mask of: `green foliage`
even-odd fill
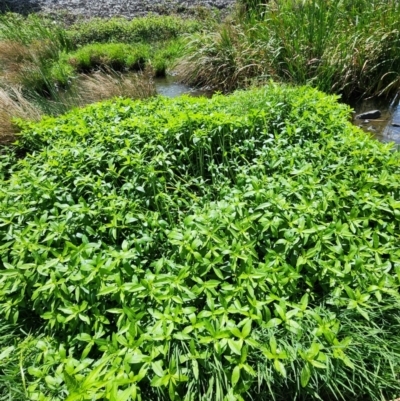
[[[199,21],[171,16],[148,16],[141,18],[136,18],[130,21],[122,18],[113,18],[108,20],[100,19],[92,19],[89,21],[80,22],[70,28],[67,32],[69,38],[74,45],[83,45],[91,43],[104,43],[119,42],[124,43],[151,42],[164,41],[177,38],[183,34],[192,33],[199,30],[202,26]]]
[[[98,19],[77,23],[68,30],[56,21],[35,15],[24,16],[8,13],[0,16],[0,86],[20,88],[25,100],[32,102],[33,106],[45,114],[55,115],[70,109],[72,105],[77,106],[81,105],[80,99],[86,96],[80,94],[76,84],[79,79],[79,74],[99,69],[110,73],[129,70],[134,71],[144,70],[147,65],[146,75],[141,77],[148,80],[152,71],[157,76],[164,76],[167,70],[182,53],[183,47],[182,34],[200,30],[201,23],[194,20],[175,17],[161,17],[151,16],[128,21],[124,19],[102,20]],[[115,91],[110,91],[112,98]]]
[[[35,337],[31,335],[24,333],[19,326],[9,323],[1,317],[0,320],[0,401],[32,401],[27,390],[29,373],[26,367],[29,366],[29,370],[41,368],[45,371],[46,367],[41,359],[55,353],[54,342],[50,339],[36,333]],[[46,348],[51,348],[51,351]]]
[[[148,61],[150,49],[148,45],[144,44],[129,45],[122,43],[112,43],[106,44],[94,43],[80,48],[76,51],[65,56],[69,64],[73,66],[78,72],[85,72],[100,67],[108,67],[117,70],[129,69],[130,70],[138,70],[144,67],[145,62]]]
[[[341,1],[311,0],[303,1],[281,0],[267,2],[259,8],[263,11],[247,13],[247,17],[243,19],[241,13],[227,24],[222,24],[218,30],[212,29],[207,34],[197,35],[190,39],[183,74],[187,81],[202,85],[211,85],[222,90],[230,90],[245,86],[251,79],[272,79],[299,84],[311,84],[321,90],[328,92],[341,93],[344,97],[374,95],[388,95],[397,91],[400,83],[398,72],[400,68],[400,3],[396,1],[378,0]]]
[[[51,19],[40,17],[35,14],[29,14],[26,18],[19,14],[11,13],[7,13],[3,14],[0,14],[0,40],[8,40],[20,43],[28,46],[34,42],[39,41],[51,43],[52,47],[58,50],[66,50],[70,49],[72,45],[68,39],[66,31],[58,24],[54,23]]]
[[[182,35],[198,31],[203,27],[202,22],[194,19],[182,18],[175,16],[160,16],[152,15],[134,19],[130,21],[123,18],[100,19],[96,18],[78,22],[67,29],[61,23],[48,18],[39,16],[35,14],[31,14],[26,17],[13,13],[0,14],[0,40],[11,40],[28,45],[34,41],[47,39],[52,42],[58,42],[63,49],[70,49],[93,43],[132,43],[165,41],[177,38]]]
[[[141,102],[119,100],[82,108],[58,118],[46,118],[40,124],[22,123],[21,147],[30,153],[15,164],[8,154],[1,158],[0,207],[0,315],[23,326],[25,331],[40,327],[54,339],[39,341],[37,362],[23,361],[30,400],[183,400],[304,399],[377,400],[394,398],[400,393],[399,300],[400,269],[399,234],[400,156],[388,145],[378,143],[348,123],[349,109],[332,98],[306,87],[297,89],[272,85],[265,88],[209,99],[184,97],[176,99],[157,98]]]
[[[6,85],[11,83],[7,82],[7,75],[12,76],[11,84],[20,85],[29,90],[50,93],[54,88],[54,84],[61,85],[66,85],[71,74],[71,67],[60,64],[59,60],[61,53],[70,51],[72,47],[63,28],[46,18],[41,18],[33,14],[26,17],[11,13],[0,15],[0,71],[5,75],[0,77],[0,84],[4,80]]]
[[[155,76],[165,76],[167,70],[183,53],[183,41],[178,39],[165,42],[160,42],[152,45],[141,43],[132,45],[121,43],[108,43],[104,44],[96,43],[83,46],[74,52],[66,53],[62,55],[57,63],[53,63],[51,70],[51,78],[54,82],[66,85],[77,73],[88,72],[98,69],[111,69],[115,71],[137,71],[145,69],[146,66],[152,66]]]
[[[114,70],[140,70],[144,69],[146,65],[152,65],[155,76],[164,76],[167,70],[179,57],[183,55],[184,43],[182,39],[178,39],[165,42],[159,42],[151,45],[142,43],[132,45],[121,43],[111,43],[103,44],[97,43],[84,46],[73,52],[65,54],[61,57],[62,62],[61,66],[65,65],[64,69],[72,68],[74,72],[86,72],[98,68],[110,68]],[[54,70],[57,72],[62,68],[56,65]],[[61,81],[57,77],[53,75],[56,80]],[[71,69],[70,76],[74,74]]]
[[[168,42],[162,42],[155,45],[153,49],[150,62],[154,70],[155,76],[165,76],[167,70],[174,66],[179,58],[183,56],[185,47],[185,42],[181,38],[176,40],[172,40]]]
[[[243,18],[255,18],[257,19],[262,18],[262,15],[265,8],[266,2],[267,4],[269,0],[239,0],[238,3],[240,5],[241,9],[239,9],[240,12]]]
[[[10,324],[3,319],[0,319],[0,396],[0,400],[8,400],[11,393],[13,395],[13,399],[18,399],[15,395],[16,392],[20,391],[22,386],[18,385],[16,387],[16,381],[18,384],[18,376],[20,376],[19,369],[19,362],[17,358],[12,358],[12,355],[15,351],[15,347],[16,329],[15,325]]]

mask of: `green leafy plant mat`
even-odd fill
[[[21,123],[22,132],[18,146],[27,153],[21,160],[11,150],[1,155],[0,192],[0,316],[24,330],[0,344],[0,387],[14,371],[15,390],[30,400],[129,400],[372,399],[393,398],[400,393],[400,325],[399,290],[400,268],[399,230],[400,212],[400,158],[391,146],[374,140],[348,123],[350,109],[333,98],[310,88],[271,86],[209,99],[184,97],[173,99],[159,97],[144,101],[119,99],[78,109],[58,118],[46,118],[40,123]]]

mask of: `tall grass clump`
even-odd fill
[[[76,71],[81,72],[87,72],[94,69],[107,67],[116,70],[140,70],[144,68],[145,64],[148,60],[150,51],[149,46],[145,44],[133,45],[129,45],[121,43],[115,43],[105,44],[96,43],[84,46],[75,51],[64,56],[68,63],[73,66]]]
[[[218,89],[229,90],[245,86],[251,79],[256,80],[274,79],[298,84],[310,84],[324,91],[339,93],[346,98],[357,96],[388,95],[397,91],[399,87],[400,45],[400,6],[398,1],[375,0],[371,1],[362,0],[355,2],[348,0],[337,2],[321,0],[299,1],[282,0],[265,2],[260,8],[260,12],[248,12],[243,19],[241,10],[230,24],[222,24],[218,30],[211,29],[208,33],[194,36],[189,42],[188,53],[184,61],[185,66],[182,76],[185,81],[201,85],[212,85]],[[229,40],[226,40],[226,32],[231,25],[235,28],[230,31]]]
[[[400,396],[400,311],[399,280],[400,158],[391,146],[375,141],[348,123],[349,109],[332,98],[308,87],[270,86],[207,99],[191,98],[107,101],[36,123],[20,123],[19,148],[29,152],[18,161],[9,152],[0,156],[0,317],[18,326],[37,340],[34,360],[20,356],[28,400],[247,400],[256,399],[295,400],[390,400]]]
[[[138,74],[125,75],[109,69],[88,74],[78,74],[69,89],[65,91],[54,90],[51,94],[51,98],[44,97],[33,91],[23,94],[20,87],[7,87],[0,90],[0,144],[8,144],[14,142],[20,130],[15,120],[21,119],[29,121],[38,121],[45,115],[59,115],[72,109],[116,97],[121,97],[135,99],[144,99],[156,95],[156,89],[152,77],[153,71],[150,69]]]
[[[59,24],[49,18],[39,16],[35,14],[30,14],[26,17],[15,13],[6,13],[4,14],[0,14],[0,40],[8,40],[27,45],[31,44],[32,42],[41,41],[50,42],[55,48],[64,50],[68,49],[72,46],[64,28]]]
[[[219,30],[199,33],[190,36],[187,42],[184,56],[178,61],[175,69],[181,81],[187,84],[229,92],[235,89],[249,86],[255,77],[266,76],[272,77],[274,74],[267,74],[266,70],[269,68],[264,61],[269,55],[268,49],[249,45],[241,25],[232,20],[228,20],[222,24]]]
[[[0,142],[2,144],[11,142],[15,139],[15,135],[19,130],[18,126],[13,121],[13,119],[18,118],[26,120],[35,121],[40,120],[42,113],[39,107],[25,98],[22,93],[20,88],[16,87],[10,87],[4,89],[0,88]]]
[[[136,18],[130,21],[123,18],[99,19],[92,19],[88,21],[81,21],[68,28],[67,33],[68,38],[74,45],[79,46],[92,43],[113,43],[117,42],[122,43],[155,42],[175,39],[184,34],[189,34],[198,31],[202,28],[202,23],[198,20],[173,16],[151,16]]]
[[[179,38],[165,42],[168,36],[166,31],[162,43],[152,44],[142,42],[133,44],[123,43],[90,43],[77,47],[78,43],[72,41],[66,28],[48,18],[31,15],[24,17],[18,14],[6,13],[0,17],[0,143],[8,143],[13,141],[18,130],[13,121],[14,117],[37,121],[44,114],[57,115],[79,106],[117,96],[126,96],[134,98],[151,96],[156,94],[152,75],[165,75],[166,70],[181,53]],[[171,37],[178,34],[180,21],[166,18],[157,20],[157,25],[171,31]],[[145,29],[151,18],[128,25],[138,34],[137,39],[146,39],[151,32]],[[96,27],[101,30],[102,22],[97,20],[81,26]],[[123,76],[118,72],[137,71],[137,76]],[[104,22],[105,26],[112,25],[112,21]],[[182,21],[181,28],[187,26]],[[192,25],[187,21],[188,29]]]
[[[64,29],[57,24],[53,24],[47,19],[32,15],[26,18],[17,14],[7,13],[0,16],[0,80],[6,83],[23,87],[27,89],[48,94],[53,90],[55,84],[66,85],[73,69],[58,63],[61,53],[70,51],[72,47]],[[53,71],[57,64],[57,72]]]

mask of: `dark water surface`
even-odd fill
[[[154,80],[157,91],[158,94],[169,97],[175,97],[179,96],[183,94],[187,94],[193,96],[200,96],[211,97],[213,92],[209,90],[200,90],[192,88],[187,85],[177,82],[177,79],[173,75],[168,75],[165,77],[159,78],[155,78]]]
[[[350,105],[355,111],[354,116],[361,113],[372,110],[380,110],[382,114],[380,118],[375,120],[364,120],[354,119],[353,123],[363,129],[364,131],[372,133],[377,139],[383,142],[394,142],[398,145],[400,145],[400,112],[399,97],[397,94],[393,99],[389,100],[379,99],[370,99],[361,101]]]

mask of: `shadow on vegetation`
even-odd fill
[[[29,14],[29,13],[41,11],[41,7],[38,0],[4,0],[0,2],[0,13],[9,12],[15,12],[23,14]]]

